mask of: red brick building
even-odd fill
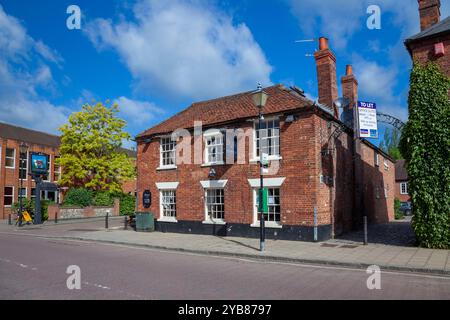
[[[339,120],[333,102],[338,96],[336,73],[336,59],[325,38],[321,38],[316,58],[319,90],[319,103],[308,100],[300,88],[275,85],[264,89],[269,95],[264,111],[263,128],[257,129],[258,111],[252,100],[252,91],[196,103],[137,137],[138,147],[137,163],[138,171],[138,211],[154,212],[156,219],[156,229],[163,231],[257,237],[259,233],[259,218],[257,214],[257,190],[259,186],[259,154],[269,154],[270,168],[264,176],[264,186],[269,188],[268,202],[269,212],[266,216],[267,238],[313,241],[315,213],[317,217],[318,240],[324,240],[347,231],[361,223],[365,213],[373,224],[393,220],[394,178],[394,164],[392,159],[375,146],[366,141],[356,144],[356,157],[353,152],[353,131]],[[341,79],[343,95],[355,103],[357,99],[357,81],[350,67]],[[144,191],[151,192],[151,206],[145,209],[142,200]]]
[[[450,16],[441,21],[440,4],[440,0],[418,0],[421,29],[421,32],[409,38],[404,42],[413,60],[424,64],[431,61],[436,62],[447,75],[450,76]]]
[[[411,202],[411,198],[408,192],[408,178],[407,171],[405,165],[405,160],[397,160],[395,166],[395,180],[396,184],[395,197],[401,201],[402,202]]]
[[[61,168],[55,164],[55,160],[59,155],[58,151],[60,140],[58,136],[18,127],[0,122],[0,219],[6,219],[11,212],[11,205],[19,201],[20,196],[25,198],[32,199],[36,196],[35,190],[36,186],[34,181],[28,173],[29,169],[28,162],[30,152],[40,152],[49,155],[49,174],[44,180],[48,182],[57,182],[61,173]],[[59,195],[57,191],[42,191],[41,198],[58,202],[59,200]],[[28,145],[29,148],[27,154],[20,154],[19,146],[22,142]],[[23,180],[23,188],[20,190],[20,183],[21,177]]]
[[[55,164],[55,160],[59,155],[60,136],[58,136],[19,127],[0,122],[0,219],[7,219],[11,211],[11,205],[19,201],[20,195],[25,198],[32,199],[36,196],[35,190],[36,186],[34,180],[28,174],[29,168],[28,164],[29,154],[32,152],[40,152],[49,156],[49,174],[44,181],[47,182],[57,183],[61,174],[61,167]],[[41,199],[50,200],[59,203],[62,197],[58,191],[42,191],[41,195]],[[135,194],[136,188],[136,180],[124,182],[122,188],[125,193]],[[24,142],[29,148],[27,154],[20,154],[20,150],[19,145]],[[136,158],[136,152],[124,149],[130,157]],[[20,190],[20,181],[23,177],[23,188]]]

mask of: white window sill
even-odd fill
[[[225,163],[223,162],[217,162],[215,163],[207,163],[201,164],[201,167],[209,167],[214,166],[225,165]]]
[[[220,225],[226,225],[226,222],[224,220],[218,219],[214,219],[216,220],[206,220],[202,221],[203,224]]]
[[[6,169],[15,169],[15,167],[9,167],[5,166]]]
[[[176,223],[179,222],[175,219],[177,218],[164,217],[156,220],[159,222],[165,222]]]
[[[267,222],[266,220],[265,224],[265,228],[277,228],[281,229],[282,227],[282,225],[278,223],[272,222]],[[259,228],[260,227],[260,223],[258,222],[254,223],[249,226],[252,227]]]
[[[284,159],[281,157],[283,156],[269,156],[268,159],[270,161],[276,161]],[[253,158],[249,160],[249,163],[254,164],[252,163],[257,163],[261,160],[260,159],[258,156],[257,158]]]
[[[177,169],[177,166],[161,166],[155,169],[159,171],[164,170],[173,170]]]

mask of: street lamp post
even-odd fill
[[[267,101],[268,95],[267,93],[263,91],[262,86],[258,83],[258,89],[254,92],[252,97],[254,105],[259,109],[258,115],[259,145],[259,152],[260,174],[260,189],[258,194],[259,202],[258,209],[260,216],[260,250],[261,252],[265,251],[265,219],[263,209],[263,203],[264,199],[263,194],[263,175],[262,150],[262,145],[261,132],[263,116],[262,111]]]
[[[19,147],[20,155],[19,154],[20,162],[19,175],[20,180],[19,199],[19,215],[18,213],[19,227],[23,226],[22,225],[23,207],[23,202],[22,198],[23,198],[22,192],[23,188],[23,174],[20,172],[25,169],[23,167],[24,159],[22,158],[22,154],[26,154],[28,150],[28,146],[24,143],[22,142]]]

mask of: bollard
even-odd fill
[[[318,207],[314,206],[314,242],[317,242],[318,240],[318,235],[317,218],[317,208]]]
[[[364,227],[364,245],[367,245],[368,243],[367,227],[367,216],[365,216],[363,217]]]
[[[54,222],[55,224],[58,223],[58,211],[55,212],[55,217]]]
[[[109,220],[108,222],[109,218],[109,212],[107,212],[105,219],[105,229],[108,229],[109,225]]]
[[[12,221],[11,214],[9,214],[8,217],[8,225],[12,225]]]
[[[127,230],[128,228],[128,219],[126,215],[124,218],[124,230]]]

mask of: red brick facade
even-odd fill
[[[19,176],[20,150],[19,150],[20,142],[15,140],[0,138],[0,185],[0,219],[6,219],[11,212],[10,206],[4,206],[5,198],[5,187],[14,187],[13,203],[18,202],[19,196],[20,181]],[[59,156],[58,148],[50,146],[36,144],[30,143],[26,143],[29,147],[29,152],[41,152],[50,156],[50,169],[49,182],[54,182],[55,169],[54,164],[55,156]],[[28,174],[23,181],[23,187],[26,188],[27,198],[30,199],[32,191],[35,187],[35,182]],[[14,168],[10,168],[6,167],[6,148],[15,150]]]
[[[413,60],[423,64],[430,62],[434,62],[438,64],[443,72],[445,72],[450,78],[450,22],[449,17],[442,21],[440,15],[440,0],[418,0],[419,6],[419,11],[421,27],[422,32],[406,40],[405,44]]]

